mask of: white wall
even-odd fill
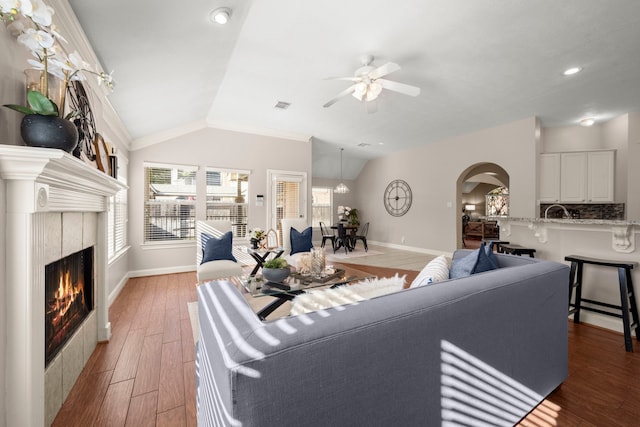
[[[638,186],[640,182],[640,151],[640,112],[629,113],[628,150],[627,189],[627,202],[626,209],[628,218],[640,219],[640,191],[638,191]]]
[[[251,174],[249,184],[249,212],[248,225],[267,229],[267,209],[269,193],[269,185],[267,178],[267,169],[307,172],[308,213],[309,219],[311,214],[311,143],[248,134],[211,128],[207,128],[135,151],[130,152],[129,175],[129,242],[131,246],[129,261],[131,275],[146,275],[174,271],[187,271],[195,269],[195,243],[166,245],[143,245],[144,161],[184,165],[195,165],[200,167],[199,173],[204,174],[206,167],[214,167],[249,170]],[[198,191],[198,202],[197,216],[204,218],[204,187],[202,192]],[[255,206],[255,194],[265,195],[264,207]]]
[[[536,118],[530,118],[427,145],[369,161],[358,178],[354,192],[356,196],[356,206],[366,212],[367,220],[371,222],[368,240],[400,245],[404,236],[404,246],[429,249],[437,251],[450,252],[456,249],[458,243],[457,230],[460,219],[461,207],[457,199],[457,181],[461,174],[475,164],[489,162],[497,164],[506,170],[510,177],[511,212],[514,217],[535,217],[536,163]],[[382,201],[385,188],[393,179],[403,179],[412,187],[413,203],[407,214],[401,217],[392,217],[386,211]]]

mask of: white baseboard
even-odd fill
[[[187,266],[180,266],[165,268],[151,269],[132,271],[129,272],[129,277],[135,277],[152,276],[166,274],[172,274],[177,273],[190,272],[195,271],[194,265],[192,264]]]
[[[112,292],[109,294],[108,299],[108,306],[112,306],[111,305],[115,300],[126,284],[130,277],[130,273],[128,273],[123,276],[121,280]]]
[[[367,244],[373,245],[408,251],[436,256],[443,255],[447,257],[451,257],[453,255],[452,252],[440,251],[429,249],[409,246],[397,244],[373,241],[369,240]]]

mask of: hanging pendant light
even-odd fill
[[[340,164],[340,180],[341,182],[335,187],[334,192],[335,193],[344,194],[349,192],[350,191],[348,187],[341,181],[343,181],[342,170],[343,172],[342,161],[342,153],[345,149],[341,148],[340,159],[341,159]]]

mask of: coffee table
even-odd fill
[[[239,248],[244,252],[249,254],[256,262],[255,266],[249,276],[255,276],[259,270],[263,265],[266,261],[270,254],[274,254],[274,258],[278,258],[284,253],[284,249],[280,248],[260,249],[254,249],[243,246]]]
[[[239,280],[239,284],[242,288],[241,290],[247,293],[253,298],[270,297],[276,298],[255,314],[262,320],[263,320],[286,302],[293,300],[296,296],[301,294],[310,289],[322,287],[333,287],[345,285],[362,280],[375,277],[368,273],[353,268],[345,267],[336,268],[334,272],[329,272],[320,277],[302,276],[294,273],[281,283],[270,282],[250,276]]]

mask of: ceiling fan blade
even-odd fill
[[[352,77],[331,77],[323,79],[325,80],[344,80],[358,82],[362,80],[362,77],[356,76]]]
[[[323,105],[324,108],[330,107],[332,105],[336,102],[341,98],[354,92],[356,85],[353,85],[341,92],[335,97]]]
[[[383,88],[400,93],[411,96],[415,96],[419,95],[421,90],[417,87],[397,82],[384,79],[378,79],[375,81],[381,84]]]
[[[370,79],[377,79],[393,72],[400,70],[401,67],[395,63],[389,62],[373,70],[369,74]]]

